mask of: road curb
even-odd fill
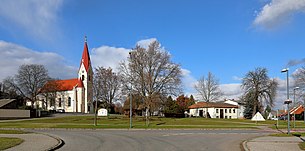
[[[242,150],[245,151],[250,151],[248,147],[247,148],[247,144],[248,140],[244,141],[242,143]]]
[[[61,138],[53,136],[48,134],[40,133],[41,134],[48,136],[57,140],[58,143],[55,145],[47,149],[46,151],[54,151],[62,147],[65,143]]]

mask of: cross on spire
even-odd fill
[[[85,34],[85,43],[87,43],[87,36]]]

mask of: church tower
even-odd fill
[[[78,73],[78,77],[83,83],[84,87],[84,91],[82,99],[80,99],[81,103],[80,107],[81,107],[80,111],[83,113],[88,113],[93,111],[93,71],[92,69],[90,57],[88,49],[87,41],[87,37],[85,35],[85,40],[84,47],[80,64],[80,67]]]

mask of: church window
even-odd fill
[[[61,107],[62,105],[61,98],[59,98],[58,101],[59,101],[59,105],[57,106]]]
[[[84,75],[82,75],[82,81],[84,81]]]
[[[71,105],[71,97],[68,97],[68,107],[72,106]]]
[[[52,98],[50,100],[50,106],[54,106],[55,104],[55,100],[56,99]]]

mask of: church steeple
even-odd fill
[[[88,49],[87,42],[87,36],[85,36],[85,40],[83,52],[81,62],[80,61],[80,66],[81,66],[83,62],[86,71],[88,72],[89,68],[90,68],[91,62]]]
[[[90,57],[88,49],[87,41],[87,37],[85,35],[84,42],[84,47],[80,64],[80,67],[78,73],[78,78],[82,80],[81,81],[83,84],[83,90],[80,94],[84,97],[80,102],[81,105],[79,107],[83,113],[88,113],[93,111],[92,105],[93,95],[93,74]]]

